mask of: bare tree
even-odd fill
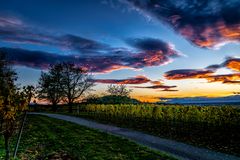
[[[73,110],[73,103],[79,100],[86,92],[90,91],[93,86],[94,86],[94,81],[93,83],[91,75],[88,74],[88,72],[79,67],[78,67],[71,63],[63,63],[61,64],[62,68],[62,72],[61,75],[62,77],[61,82],[61,86],[64,94],[65,100],[68,104],[69,106],[69,112],[72,112]]]
[[[38,88],[37,92],[38,94],[38,98],[41,99],[48,100],[51,104],[52,102],[52,110],[55,111],[56,111],[57,107],[57,105],[61,100],[63,96],[63,91],[61,85],[61,80],[62,78],[61,73],[62,69],[60,64],[56,64],[58,65],[51,66],[48,73],[46,73],[42,72],[38,84]]]
[[[110,95],[121,96],[129,96],[132,91],[131,89],[127,89],[127,86],[123,84],[117,85],[115,85],[111,84],[110,86],[109,84],[107,91]]]

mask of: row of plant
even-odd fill
[[[212,149],[218,151],[240,156],[240,133],[239,135],[240,126],[239,122],[240,118],[240,108],[233,107],[233,106],[217,107],[210,106],[206,107],[191,106],[171,105],[140,104],[134,105],[127,104],[103,105],[89,104],[87,105],[78,105],[75,109],[74,114],[81,117],[101,122],[119,126],[120,127],[129,128],[145,132],[162,137],[179,141],[201,147]]]
[[[163,121],[183,122],[196,123],[201,123],[219,126],[220,125],[239,125],[240,119],[240,108],[227,106],[223,107],[214,107],[210,106],[206,107],[193,106],[171,105],[167,105],[145,104],[136,104],[138,105],[130,104],[106,105],[90,104],[92,105],[85,105],[81,106],[81,110],[87,112],[100,115],[100,114],[109,117],[133,118],[141,118],[146,120]]]

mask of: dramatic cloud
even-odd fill
[[[240,69],[240,58],[229,57],[223,62],[224,63],[211,65],[205,68],[208,69],[217,70],[217,69],[225,67],[234,71],[238,71],[239,73]]]
[[[10,63],[16,65],[29,67],[39,69],[46,69],[52,64],[57,64],[55,63],[66,61],[66,62],[69,61],[75,62],[76,60],[74,56],[71,56],[57,55],[46,52],[37,51],[33,51],[15,48],[0,48],[0,53],[1,53],[5,54]]]
[[[145,51],[149,51],[156,52],[161,51],[167,53],[172,53],[173,56],[179,55],[178,54],[174,49],[174,47],[169,44],[158,39],[150,38],[139,38],[137,39],[130,39],[126,40],[127,43],[132,46],[140,50]]]
[[[107,57],[99,57],[95,56],[95,57],[90,56],[90,57],[86,56],[66,55],[62,55],[45,52],[37,51],[32,51],[23,49],[11,48],[0,48],[0,53],[5,53],[8,59],[12,64],[17,65],[29,67],[39,69],[47,69],[50,65],[55,64],[61,62],[69,62],[74,63],[79,66],[83,67],[92,72],[109,72],[115,70],[126,68],[130,68],[129,66],[122,64],[124,62],[114,60],[115,56]]]
[[[206,79],[210,82],[220,82],[228,84],[240,84],[240,74],[226,74],[224,75],[214,75],[206,77]]]
[[[75,51],[79,54],[74,53],[67,55],[51,54],[44,52],[31,51],[19,49],[1,48],[2,51],[6,52],[14,63],[20,65],[24,65],[28,67],[41,68],[39,69],[45,68],[49,65],[64,61],[69,61],[84,66],[90,70],[96,72],[110,72],[114,70],[127,68],[136,69],[140,69],[149,66],[157,66],[166,64],[172,61],[172,58],[178,57],[180,53],[174,49],[174,47],[167,43],[157,39],[146,38],[144,39],[133,39],[126,41],[135,49],[121,48],[116,48],[100,42],[75,35],[67,34],[69,35],[57,35],[37,30],[16,18],[0,16],[0,40],[12,43],[22,43],[38,45],[44,45],[67,49],[71,51]]]
[[[105,44],[79,36],[69,34],[60,36],[45,32],[37,30],[30,26],[22,22],[21,20],[14,17],[6,17],[0,16],[0,40],[15,43],[23,43],[39,45],[43,45],[56,46],[54,47],[69,49],[73,51],[77,51],[78,53],[82,53],[95,52],[109,49],[109,45]]]
[[[166,72],[164,76],[165,76],[166,79],[171,80],[187,79],[192,78],[203,78],[207,77],[213,73],[215,73],[211,70],[199,70],[195,69],[197,70],[191,69],[182,69],[178,70],[173,70]]]
[[[150,38],[143,38],[139,39],[128,39],[126,42],[131,46],[137,49],[139,53],[133,57],[139,61],[139,65],[143,64],[146,66],[156,66],[165,64],[171,62],[171,58],[179,57],[180,55],[181,54],[177,51],[175,49],[172,45],[162,41],[162,40]]]
[[[143,88],[156,89],[168,89],[178,87],[176,86],[172,86],[158,85],[154,85],[150,86],[136,86],[133,88]]]
[[[99,83],[114,84],[141,84],[146,83],[151,81],[151,80],[144,76],[138,76],[134,77],[125,79],[94,79],[94,82]]]
[[[228,58],[221,64],[210,65],[204,69],[199,70],[199,69],[192,69],[172,70],[165,73],[165,78],[169,80],[173,80],[190,79],[205,79],[209,82],[221,82],[225,84],[240,84],[240,73],[235,73],[227,74],[217,75],[213,74],[215,73],[217,69],[225,67],[230,69],[234,71],[240,72],[240,59],[236,58],[230,58],[232,57]]]
[[[152,81],[149,83],[156,85],[160,85],[164,83],[160,80],[158,81]]]
[[[144,86],[135,86],[131,87],[134,88],[149,89],[158,89],[160,91],[179,91],[171,88],[175,88],[178,86],[168,86],[163,84],[159,84],[159,85]]]
[[[115,84],[141,84],[150,83],[154,85],[148,86],[132,86],[132,88],[136,88],[149,89],[161,89],[158,91],[179,91],[171,88],[175,88],[178,86],[170,86],[164,85],[162,81],[153,81],[148,78],[144,76],[139,75],[139,76],[134,77],[125,79],[94,79],[93,81],[97,83]]]
[[[187,39],[196,45],[200,47],[207,48],[211,48],[222,44],[227,42],[240,41],[240,0],[194,0],[196,1],[183,0],[179,1],[171,0],[124,0],[127,2],[135,9],[146,15],[154,17],[171,26],[174,30],[182,35]]]
[[[60,46],[65,46],[67,48],[71,49],[81,52],[89,53],[87,52],[95,52],[106,51],[110,49],[110,47],[106,44],[101,43],[93,40],[88,39],[74,35],[65,35],[61,37],[59,37],[57,38]]]
[[[165,58],[156,60],[152,60],[154,57],[154,55],[145,53],[133,53],[126,51],[115,51],[107,55],[80,55],[62,55],[45,52],[37,51],[32,51],[23,49],[13,48],[0,48],[0,52],[6,54],[10,62],[11,62],[15,65],[18,65],[30,67],[38,69],[47,69],[51,64],[55,64],[59,62],[71,62],[82,67],[84,67],[90,71],[95,72],[99,72],[103,73],[126,68],[131,69],[140,69],[147,66],[157,66],[165,63],[169,59]]]
[[[228,58],[224,63],[225,67],[226,67],[235,71],[240,71],[240,59],[238,58]]]
[[[205,79],[209,82],[221,82],[225,84],[240,84],[240,74],[234,74],[213,75],[214,72],[211,70],[197,70],[190,69],[186,70],[174,70],[166,72],[164,76],[165,76],[166,79],[170,80],[174,80],[191,79]]]

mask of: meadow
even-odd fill
[[[171,105],[143,104],[120,104],[116,105],[92,104],[87,104],[85,105],[75,105],[73,115],[83,117],[104,123],[113,124],[122,127],[130,128],[166,138],[172,139],[194,145],[211,149],[218,151],[240,156],[240,137],[239,133],[240,127],[240,108],[232,106],[193,106]],[[67,105],[59,107],[59,112],[66,114]],[[42,110],[48,107],[44,106]]]

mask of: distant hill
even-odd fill
[[[106,96],[95,98],[91,98],[87,99],[85,103],[88,104],[137,104],[142,103],[136,99],[128,97],[129,96],[120,96],[112,95],[108,95]]]
[[[231,95],[233,96],[219,97],[193,97],[177,98],[161,98],[161,102],[158,103],[162,103],[162,101],[165,101],[165,103],[170,104],[237,104],[235,105],[240,104],[240,95]]]

